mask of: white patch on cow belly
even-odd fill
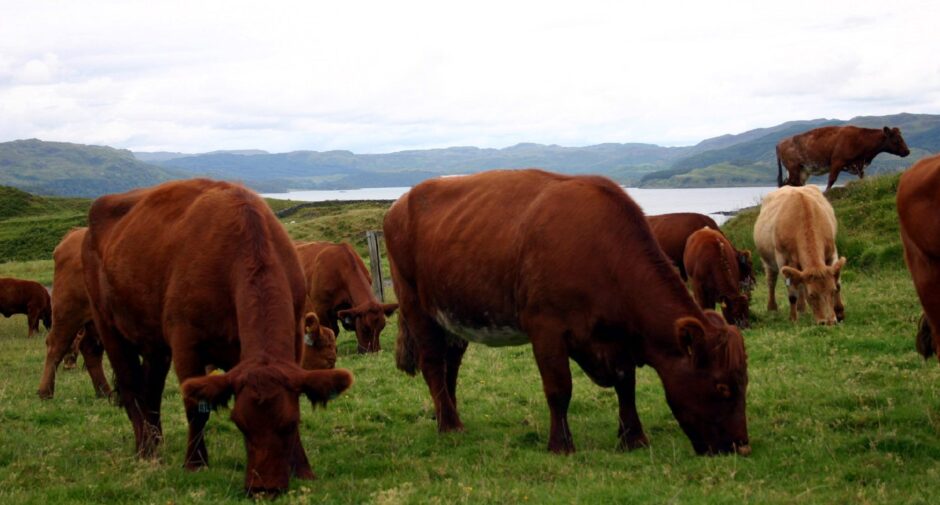
[[[460,338],[470,342],[480,343],[489,346],[496,347],[520,345],[530,343],[529,337],[523,332],[517,328],[506,326],[469,327],[461,325],[455,321],[444,312],[438,311],[436,319],[441,326],[450,333]]]

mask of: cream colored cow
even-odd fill
[[[847,259],[838,256],[835,242],[837,223],[833,209],[819,188],[813,185],[798,187],[785,186],[765,196],[754,229],[754,240],[765,270],[769,290],[768,311],[776,311],[775,287],[779,272],[785,276],[790,306],[790,319],[796,322],[798,310],[802,311],[808,301],[817,323],[829,325],[844,319],[844,307],[841,297],[840,273]]]

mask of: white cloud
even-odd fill
[[[294,149],[350,149],[359,153],[455,145],[503,146],[528,141],[573,145],[636,141],[676,145],[694,143],[706,137],[797,119],[908,112],[940,112],[940,68],[932,24],[940,12],[937,2],[790,2],[765,6],[761,2],[723,1],[692,5],[674,0],[632,6],[622,2],[587,1],[559,5],[537,1],[452,3],[425,1],[377,2],[76,2],[32,1],[5,6],[0,33],[0,140],[31,137],[133,148],[196,151],[233,148]]]

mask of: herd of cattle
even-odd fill
[[[649,445],[635,406],[635,369],[648,364],[658,373],[674,416],[699,454],[751,453],[746,417],[747,359],[741,329],[749,326],[749,304],[755,284],[750,251],[737,249],[709,217],[690,213],[647,216],[616,183],[599,176],[567,176],[529,168],[423,181],[393,204],[385,217],[384,232],[398,304],[383,304],[373,295],[367,267],[348,244],[293,243],[264,200],[242,186],[200,178],[98,198],[89,210],[88,227],[69,231],[55,250],[52,298],[42,285],[28,281],[0,278],[0,312],[28,314],[30,336],[41,319],[50,330],[39,396],[53,397],[56,368],[69,354],[82,353],[96,393],[114,397],[125,409],[133,427],[138,455],[150,458],[162,438],[160,407],[166,377],[172,365],[181,384],[190,433],[184,466],[193,470],[209,463],[203,431],[211,411],[235,398],[230,416],[244,436],[247,453],[245,488],[248,493],[277,493],[287,488],[290,476],[314,477],[298,434],[301,393],[315,404],[329,402],[353,383],[351,372],[335,368],[338,326],[355,331],[359,352],[377,352],[386,317],[400,310],[395,364],[408,374],[422,373],[432,397],[439,431],[462,430],[456,395],[458,370],[469,341],[495,346],[531,343],[550,412],[549,451],[568,453],[575,449],[567,418],[572,389],[570,358],[599,386],[615,388],[619,403],[619,443],[625,450]],[[808,304],[815,322],[830,325],[845,318],[839,278],[847,260],[835,250],[837,222],[831,205],[817,186],[785,186],[764,197],[753,238],[766,274],[769,291],[768,310],[777,310],[774,292],[778,274],[784,275],[793,322]],[[918,162],[901,177],[897,200],[906,259],[925,311],[917,346],[926,357],[940,348],[940,227],[933,218],[940,210],[940,155]],[[821,166],[784,160],[792,183],[803,183],[800,172]],[[780,143],[779,154],[790,156],[807,144],[796,137]],[[105,351],[115,375],[113,394],[101,366]],[[859,174],[874,155],[860,161],[838,165]],[[886,146],[897,140],[907,153],[899,132],[885,128]]]

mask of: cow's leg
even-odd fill
[[[456,379],[459,369],[460,360],[453,361],[453,370],[448,370],[449,359],[447,339],[441,330],[433,328],[434,324],[414,324],[416,321],[409,321],[409,331],[415,331],[419,335],[431,336],[422,339],[423,343],[419,344],[421,356],[419,360],[422,373],[434,401],[439,432],[463,431],[463,425],[459,417],[455,400],[450,394],[449,378],[453,377],[454,386],[456,386]],[[423,327],[427,328],[422,331],[418,328]]]
[[[145,404],[143,388],[144,380],[144,375],[140,360],[140,355],[137,347],[129,341],[114,328],[100,329],[102,340],[114,373],[115,381],[115,387],[120,395],[120,400],[133,426],[138,457],[145,458],[152,458],[158,442],[152,438],[153,430],[146,428]]]
[[[802,296],[802,288],[797,288],[795,289],[791,286],[787,286],[788,290],[788,299],[790,308],[789,317],[791,321],[798,321],[798,310],[800,306]]]
[[[84,359],[85,366],[93,385],[95,392],[98,397],[106,397],[110,395],[111,391],[103,369],[103,347],[93,323],[88,321],[85,326],[84,336],[79,341],[79,349]]]
[[[768,298],[767,311],[777,311],[778,307],[775,297],[775,288],[778,276],[778,272],[765,264],[765,275],[767,280],[768,290]]]
[[[152,431],[149,436],[157,445],[162,441],[161,404],[167,375],[171,364],[171,354],[169,348],[149,349],[142,360],[144,384],[144,401],[146,428]]]
[[[829,191],[836,181],[839,174],[839,170],[834,167],[832,167],[830,171],[828,176],[828,180],[825,192]]]
[[[635,403],[635,368],[630,366],[619,383],[614,386],[618,397],[619,407],[619,424],[618,435],[620,450],[630,450],[648,446],[649,442],[643,430],[637,411]]]
[[[563,336],[564,326],[556,321],[550,321],[543,318],[532,318],[528,321],[523,320],[524,329],[531,339],[534,355],[541,375],[544,393],[549,407],[551,419],[548,449],[556,453],[571,453],[575,451],[575,447],[568,423],[567,412],[571,397],[572,383],[567,346]]]
[[[209,458],[205,443],[205,426],[210,416],[210,406],[205,402],[196,401],[184,396],[183,400],[188,424],[188,438],[186,454],[184,460],[184,467],[188,470],[197,470],[209,464]],[[186,330],[176,327],[169,333],[174,352],[173,363],[178,382],[182,385],[187,379],[205,375],[207,364],[200,359],[198,353],[190,347],[199,340],[194,336],[196,330]],[[187,334],[191,334],[193,338],[187,338]]]
[[[73,321],[57,321],[46,337],[46,346],[47,350],[43,372],[38,391],[39,397],[43,399],[51,399],[54,395],[56,370],[62,360],[71,348],[76,334],[82,325]]]
[[[462,340],[454,339],[454,341],[450,342],[447,348],[446,357],[446,380],[448,393],[456,409],[457,403],[456,390],[458,374],[462,359],[468,345],[466,341]]]
[[[30,305],[27,310],[28,324],[28,337],[32,337],[39,329],[40,316],[40,312],[39,308],[35,307],[34,305]]]

